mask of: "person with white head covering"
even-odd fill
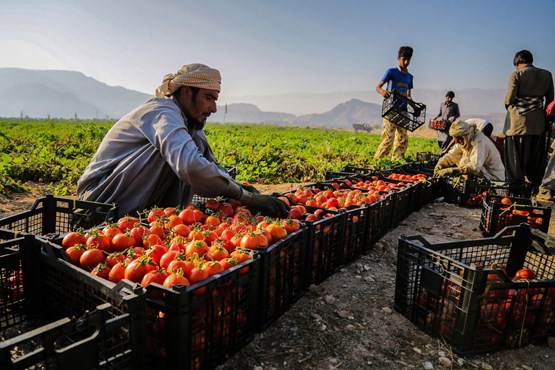
[[[287,206],[277,198],[261,194],[252,186],[237,183],[216,162],[203,130],[207,118],[217,110],[216,104],[221,86],[220,71],[197,63],[184,66],[176,72],[165,76],[154,97],[137,107],[114,124],[104,138],[97,151],[78,182],[77,191],[80,199],[84,200],[118,204],[120,216],[142,211],[155,206],[162,207],[185,205],[191,202],[194,193],[204,197],[225,197],[240,200],[243,204],[274,216],[287,214]]]
[[[476,126],[461,120],[456,120],[451,126],[449,133],[455,142],[447,154],[440,158],[434,170],[435,176],[444,176],[450,174],[457,174],[481,176],[494,181],[505,181],[505,169],[500,156],[499,152],[491,140],[478,130]]]

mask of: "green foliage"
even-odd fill
[[[387,159],[375,164],[372,158],[380,141],[380,136],[349,131],[311,128],[298,128],[256,124],[208,124],[205,130],[216,157],[223,166],[236,166],[238,180],[254,183],[274,184],[288,182],[303,182],[323,180],[327,171],[340,171],[346,164],[360,167],[393,165]],[[98,147],[102,139],[114,122],[110,121],[92,122],[56,120],[16,120],[0,119],[0,193],[26,190],[24,183],[30,181],[49,183],[55,195],[69,195]],[[437,152],[436,140],[411,137],[407,157],[412,160],[417,152]]]

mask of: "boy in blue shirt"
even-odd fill
[[[388,69],[376,87],[376,91],[385,98],[389,97],[391,93],[395,90],[412,101],[411,91],[413,87],[413,75],[408,72],[408,68],[413,54],[413,49],[409,46],[401,46],[398,52],[399,67]],[[374,159],[377,160],[388,156],[393,146],[393,152],[391,158],[394,162],[404,160],[404,155],[408,147],[408,137],[407,130],[392,123],[384,117],[381,138],[381,142],[375,154]],[[387,88],[383,89],[384,84],[387,84]]]

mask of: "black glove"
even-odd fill
[[[239,184],[243,189],[249,192],[257,194],[261,194],[260,193],[254,186],[246,184]]]
[[[256,209],[264,215],[274,217],[285,217],[288,215],[289,207],[282,201],[274,197],[269,195],[265,195],[254,193],[248,191],[244,191],[241,197],[239,200],[248,207]]]

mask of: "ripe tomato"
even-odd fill
[[[140,221],[138,218],[130,216],[123,216],[125,217],[121,217],[118,221],[118,226],[122,232],[129,230],[135,226],[135,224],[140,223]]]
[[[123,233],[122,232],[116,225],[111,224],[106,226],[102,229],[102,234],[107,237],[111,239],[116,235],[119,234]]]
[[[128,232],[124,233],[121,233],[114,236],[112,240],[112,249],[119,252],[123,251],[131,247],[137,246],[136,245],[136,239]]]
[[[84,245],[85,244],[87,239],[83,233],[79,232],[68,232],[70,233],[66,234],[62,240],[62,246],[66,249],[75,245],[80,244]]]
[[[190,227],[182,223],[183,224],[179,224],[173,227],[172,231],[177,234],[181,236],[186,237],[188,236],[191,230],[190,231]]]
[[[216,261],[210,261],[206,263],[205,262],[204,267],[209,277],[220,273],[224,270],[221,264],[220,264]]]
[[[170,273],[164,281],[163,286],[167,288],[170,288],[175,285],[184,285],[188,287],[191,285],[190,281],[184,276],[182,274],[176,273]]]
[[[226,270],[237,265],[238,263],[237,259],[232,257],[228,257],[221,260],[219,262],[222,266],[224,270]]]
[[[193,284],[195,284],[204,280],[208,278],[209,277],[208,273],[205,268],[204,265],[198,265],[192,269],[189,279],[189,281]]]
[[[150,271],[154,270],[156,267],[152,261],[150,257],[145,256],[141,256],[130,263],[125,270],[125,278],[133,282],[140,283],[145,275]]]
[[[177,215],[170,215],[166,220],[164,224],[164,228],[167,230],[171,230],[177,225],[184,224],[182,219]]]
[[[300,207],[296,206],[292,206],[289,211],[288,216],[288,218],[295,219],[301,219],[303,215],[302,209]]]
[[[241,248],[252,249],[268,247],[268,240],[265,236],[260,233],[254,232],[248,232],[241,238],[240,245]]]
[[[228,251],[221,242],[219,243],[215,243],[211,245],[206,255],[206,259],[210,261],[210,260],[219,261],[230,256]]]
[[[179,213],[179,217],[182,219],[184,224],[187,225],[191,225],[196,222],[195,215],[193,212],[194,211],[190,208],[186,208]]]
[[[187,257],[192,257],[196,255],[198,257],[202,257],[207,253],[209,248],[207,244],[202,240],[194,240],[189,243],[188,243],[186,248],[186,252],[185,252]]]
[[[85,244],[87,247],[91,247],[105,251],[109,251],[111,246],[109,238],[101,234],[102,233],[95,232],[90,235],[87,239]]]
[[[149,248],[153,245],[163,245],[164,243],[163,239],[158,236],[159,235],[153,234],[149,234],[143,240],[143,245],[145,248]]]
[[[234,212],[234,208],[233,207],[230,203],[225,203],[225,202],[220,205],[219,210],[222,214],[222,215],[229,217],[233,216]]]
[[[506,197],[505,197],[503,198],[502,198],[500,202],[503,204],[510,205],[512,204],[512,202],[510,198]]]
[[[159,265],[161,257],[167,252],[167,248],[165,246],[161,245],[157,244],[159,245],[155,245],[151,246],[148,250],[146,250],[145,254],[151,258],[156,265]]]
[[[109,278],[109,273],[111,269],[106,263],[99,263],[91,272],[92,274],[98,277],[108,280]]]
[[[161,256],[159,263],[159,266],[162,268],[167,269],[171,261],[173,261],[180,252],[177,250],[168,250],[165,254]]]
[[[106,263],[111,269],[116,263],[124,261],[126,259],[126,255],[124,253],[120,252],[113,252],[106,256],[105,264]]]
[[[127,262],[123,261],[115,264],[111,269],[109,273],[109,280],[115,283],[117,283],[121,280],[125,278],[125,271],[127,266]]]
[[[152,283],[156,283],[162,285],[163,285],[164,281],[168,276],[169,274],[163,269],[155,269],[157,270],[153,270],[146,273],[141,281],[141,286],[145,287],[151,284]]]
[[[155,221],[164,216],[165,216],[164,209],[158,208],[154,208],[149,211],[147,218],[148,223],[151,223]]]
[[[192,261],[185,259],[173,259],[168,265],[167,271],[170,273],[173,273],[181,271],[181,272],[185,277],[189,277],[193,268],[195,267],[194,263]]]
[[[92,248],[86,250],[81,256],[79,260],[80,266],[86,269],[91,270],[99,264],[105,262],[105,256],[104,251],[96,248]]]
[[[518,280],[534,280],[535,278],[535,274],[531,269],[524,267],[516,272],[515,277],[512,279],[513,281]]]
[[[220,204],[218,200],[214,199],[208,199],[204,204],[205,208],[208,209],[212,210],[213,212],[217,211],[220,207]]]
[[[270,233],[272,242],[276,242],[278,240],[285,238],[288,234],[287,235],[287,231],[281,224],[281,223],[274,222],[269,224],[266,228],[266,230]]]
[[[70,261],[75,265],[79,266],[80,264],[80,258],[82,254],[86,251],[86,247],[84,245],[80,244],[76,244],[76,245],[70,247],[65,250],[66,253]]]
[[[298,220],[290,218],[282,220],[282,225],[286,230],[288,234],[290,234],[300,229],[300,224]]]
[[[144,237],[150,233],[150,229],[143,225],[136,225],[130,230],[130,234],[135,240],[135,245],[139,246],[143,246],[143,241]]]
[[[250,252],[242,250],[236,250],[232,252],[231,251],[230,257],[234,258],[238,263],[241,263],[246,261],[252,259],[252,252]]]

